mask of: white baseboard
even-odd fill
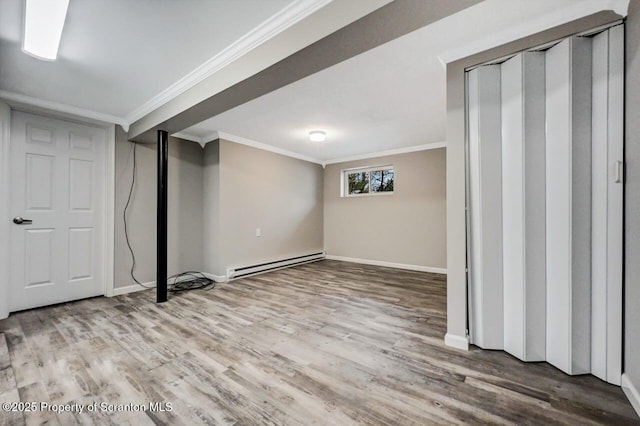
[[[137,284],[133,284],[135,285],[131,285],[123,287],[116,287],[113,292],[113,296],[117,296],[131,293],[148,289]],[[155,288],[155,281],[150,282],[142,283],[145,287]]]
[[[115,288],[113,292],[113,296],[127,294],[148,289],[144,287],[155,288],[155,281],[148,282],[142,283],[145,287],[136,284],[123,287],[119,287]],[[206,277],[212,279],[218,283],[227,281],[227,276],[221,276],[215,275],[208,273],[201,273]],[[183,278],[188,280],[188,277]]]
[[[347,257],[331,255],[326,255],[326,260],[335,260],[340,261],[357,263],[378,266],[401,269],[424,272],[436,273],[441,274],[447,274],[447,268],[442,268],[414,265],[372,260]]]
[[[302,264],[322,260],[326,257],[323,252],[319,253],[311,254],[306,254],[291,258],[282,260],[277,260],[253,266],[233,267],[227,268],[227,274],[226,276],[228,280],[249,276],[272,271]]]
[[[469,346],[469,342],[467,336],[463,336],[455,335],[448,332],[445,336],[445,345],[451,347],[463,350],[468,351]]]
[[[228,281],[227,276],[225,275],[216,275],[209,273],[203,272],[202,274],[206,277],[213,280],[217,283],[220,283]]]
[[[624,392],[633,407],[638,415],[640,416],[640,394],[639,390],[631,381],[631,380],[627,374],[622,374],[621,385]]]

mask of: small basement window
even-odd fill
[[[394,190],[394,170],[392,165],[386,166],[377,166],[342,170],[342,175],[341,196],[355,196],[385,194],[392,194]]]

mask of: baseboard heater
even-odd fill
[[[283,268],[316,261],[322,260],[326,257],[322,251],[317,253],[309,254],[290,258],[246,266],[227,269],[227,279],[233,279],[277,269]]]

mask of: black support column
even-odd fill
[[[168,132],[163,130],[157,130],[158,154],[157,183],[157,274],[156,272],[157,303],[167,302],[167,205],[168,183]]]

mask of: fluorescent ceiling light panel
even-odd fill
[[[56,59],[62,33],[70,0],[25,0],[25,17],[24,30],[23,51],[39,59],[52,61]]]

